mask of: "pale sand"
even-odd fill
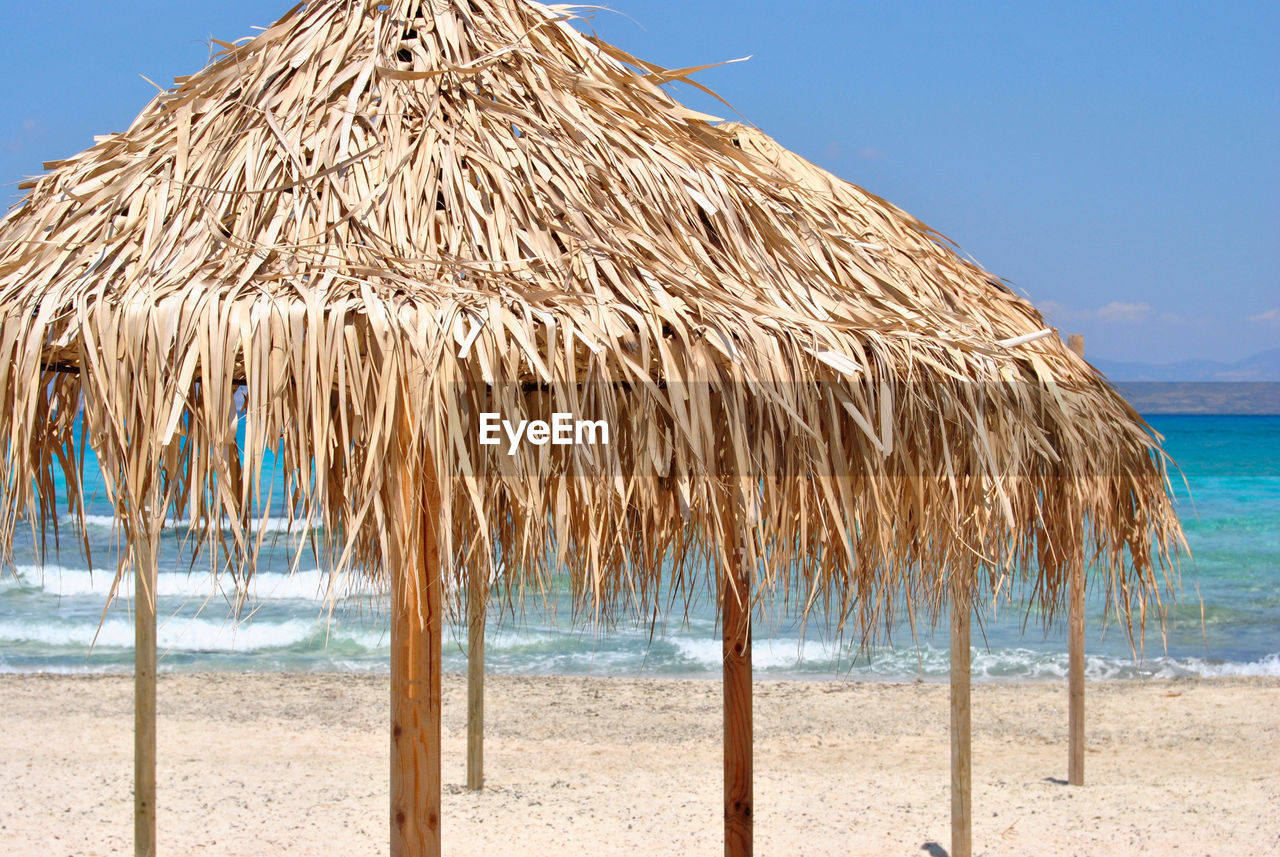
[[[974,688],[975,852],[989,855],[1280,854],[1280,679],[1100,683],[1089,687],[1087,787],[1065,787],[1065,687],[1056,684],[978,685]],[[711,681],[490,677],[486,791],[464,793],[464,681],[450,675],[445,691],[444,826],[446,855],[720,854],[720,687]],[[218,675],[163,676],[160,683],[159,835],[162,853],[238,855],[375,855],[387,852],[387,681],[385,677]],[[938,684],[760,683],[756,687],[756,842],[759,855],[939,855],[949,842],[947,687]],[[131,680],[127,677],[0,676],[0,855],[131,854]]]

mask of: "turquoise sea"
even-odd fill
[[[1143,653],[1136,657],[1124,628],[1106,619],[1100,591],[1091,591],[1088,624],[1088,674],[1095,679],[1146,676],[1280,675],[1280,417],[1206,416],[1150,416],[1186,481],[1175,480],[1179,508],[1193,555],[1183,563],[1178,599],[1163,627],[1149,626]],[[298,536],[281,525],[240,619],[232,614],[229,597],[202,572],[191,573],[177,546],[182,530],[176,526],[162,555],[160,582],[160,669],[171,671],[303,671],[386,672],[390,653],[382,592],[347,592],[329,613],[323,599],[328,575],[313,567],[288,575],[286,558]],[[97,568],[90,570],[78,552],[72,527],[64,527],[61,555],[37,566],[28,538],[15,543],[16,567],[0,571],[0,672],[129,672],[133,634],[127,598],[105,607],[114,567],[113,517],[99,499],[90,516],[89,536]],[[711,604],[695,605],[687,621],[657,628],[624,622],[608,629],[573,628],[566,608],[552,616],[494,617],[489,629],[485,663],[494,673],[648,675],[716,678],[720,672],[720,645]],[[756,674],[762,678],[943,679],[947,675],[948,651],[945,629],[898,630],[893,644],[860,653],[827,638],[819,624],[811,622],[802,641],[794,625],[757,624],[754,652]],[[1005,603],[975,626],[974,678],[1012,680],[1066,676],[1064,629],[1045,633],[1022,605]],[[465,670],[465,633],[451,626],[445,654],[446,670]],[[91,495],[96,474],[87,475]]]

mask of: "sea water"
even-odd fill
[[[1193,556],[1183,561],[1174,601],[1163,623],[1150,618],[1145,639],[1135,645],[1124,627],[1106,613],[1101,587],[1091,587],[1087,625],[1088,677],[1280,675],[1280,417],[1157,416],[1148,418],[1178,466],[1173,488]],[[296,521],[267,520],[267,545],[245,601],[239,604],[229,578],[215,579],[181,550],[186,528],[178,521],[166,530],[159,577],[159,643],[161,671],[305,671],[386,672],[390,658],[385,592],[333,579],[313,562],[290,569],[303,529]],[[87,534],[95,566],[91,569],[76,548],[76,533],[67,519],[60,550],[38,566],[29,536],[14,542],[15,568],[0,570],[0,672],[129,672],[132,662],[131,584],[127,579],[108,605],[119,547],[115,521],[101,499],[101,478],[90,465],[85,479],[90,505]],[[523,614],[492,615],[486,638],[486,668],[497,673],[718,677],[722,652],[712,605],[707,599],[658,627],[624,621],[610,627],[575,627],[567,602],[550,611],[533,604]],[[864,650],[856,639],[838,638],[815,618],[802,631],[797,622],[762,620],[756,623],[753,657],[758,678],[943,679],[948,673],[946,618],[936,629],[899,627],[889,643]],[[1066,676],[1064,621],[1048,632],[1023,603],[1008,601],[986,606],[974,632],[973,674],[976,679],[1015,680]],[[444,660],[446,670],[465,670],[465,628],[449,625]]]

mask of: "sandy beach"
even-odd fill
[[[987,855],[1280,854],[1280,678],[1099,683],[1090,687],[1087,787],[1065,787],[1065,687],[1050,683],[974,686],[974,852]],[[587,847],[593,855],[720,853],[720,686],[712,681],[490,677],[486,790],[479,795],[463,791],[465,685],[459,676],[445,677],[445,852],[456,855],[556,855]],[[160,683],[159,838],[164,853],[238,855],[377,855],[387,851],[387,680],[386,676],[206,674],[162,676]],[[760,682],[756,687],[756,839],[759,853],[776,855],[943,854],[948,842],[947,687],[941,685],[831,682]],[[126,676],[0,676],[0,781],[0,853],[15,856],[131,854],[131,679]]]

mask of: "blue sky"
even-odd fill
[[[1280,343],[1280,4],[1259,2],[1038,3],[942,2],[708,2],[704,0],[613,0],[612,11],[596,11],[584,26],[651,62],[683,67],[751,55],[750,61],[706,71],[697,78],[723,95],[743,117],[819,164],[898,204],[957,241],[974,258],[1024,291],[1065,331],[1085,332],[1089,356],[1123,360],[1236,359]],[[228,40],[250,34],[288,8],[285,2],[64,2],[51,6],[0,0],[0,93],[0,179],[3,199],[17,199],[14,183],[54,159],[87,147],[96,133],[122,130],[155,91],[142,74],[163,85],[205,63],[209,35]],[[695,107],[730,116],[722,106],[686,88],[679,96]]]

